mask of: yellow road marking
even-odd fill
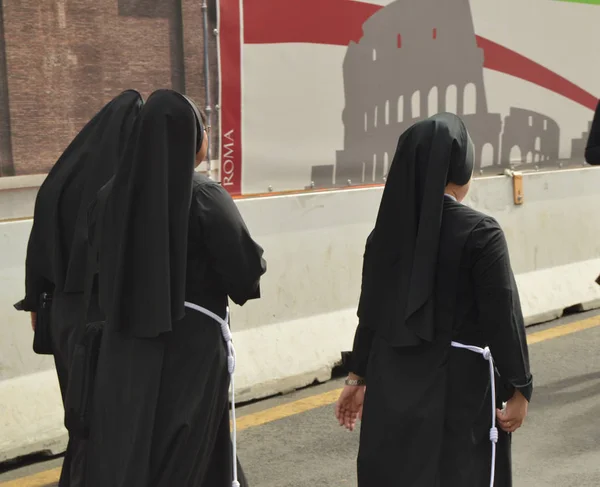
[[[43,487],[57,483],[60,477],[61,468],[57,468],[42,472],[37,474],[3,483],[0,484],[1,487]]]
[[[249,428],[258,426],[281,419],[334,403],[337,400],[342,389],[337,389],[288,403],[255,413],[244,416],[237,419],[237,424],[238,430],[243,430]]]
[[[527,341],[529,345],[560,337],[599,326],[600,326],[600,316],[594,316],[594,317],[571,323],[554,327],[538,332],[530,334]]]
[[[336,389],[327,392],[315,395],[268,409],[237,418],[238,431],[262,425],[335,403],[342,389]],[[529,334],[527,340],[529,345],[546,341],[600,326],[600,315],[571,323],[550,328],[542,331]],[[50,470],[4,483],[0,483],[0,487],[44,487],[58,482],[60,476],[61,468]]]

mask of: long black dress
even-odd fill
[[[228,400],[229,377],[227,372],[226,351],[219,325],[211,319],[188,308],[183,319],[174,323],[172,331],[155,338],[131,338],[107,324],[100,349],[85,487],[230,487],[232,464]],[[252,239],[232,199],[220,185],[196,173],[194,177],[188,236],[186,300],[208,309],[225,318],[228,296],[239,305],[259,296],[259,279],[266,269],[261,249]],[[240,483],[247,484],[240,468]]]
[[[588,163],[592,165],[600,165],[600,102],[599,100],[595,113],[585,151],[585,158]]]
[[[86,265],[86,215],[89,203],[94,199],[98,190],[114,174],[122,148],[142,105],[142,99],[139,93],[133,90],[127,90],[116,97],[103,107],[83,128],[57,161],[39,190],[36,200],[32,229],[28,244],[26,263],[26,297],[15,306],[21,310],[40,313],[40,295],[45,292],[52,295],[48,321],[50,344],[56,367],[63,404],[68,390],[69,373],[74,345],[78,340],[85,319],[84,292],[84,277]],[[71,438],[68,445],[60,481],[60,487],[68,487],[72,460],[78,455],[76,442]]]
[[[503,232],[495,220],[446,197],[444,202],[435,290],[436,327],[434,341],[417,347],[396,348],[369,327],[358,326],[352,355],[348,359],[347,367],[368,380],[362,421],[358,467],[359,486],[398,485],[404,487],[478,487],[489,485],[491,450],[489,435],[491,420],[490,382],[488,365],[479,354],[450,347],[450,340],[491,349],[499,374],[498,404],[509,399],[516,387],[529,399],[533,393],[523,317]],[[495,487],[511,487],[510,435],[500,431]]]

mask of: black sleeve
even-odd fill
[[[474,262],[472,273],[475,289],[478,313],[478,321],[484,332],[497,367],[502,379],[521,391],[528,401],[531,399],[533,387],[530,370],[528,348],[524,323],[516,282],[511,268],[507,244],[503,232],[496,221],[487,217],[477,226],[472,235],[475,243]]]
[[[354,340],[352,352],[346,352],[342,353],[342,366],[346,372],[351,372],[365,379],[366,376],[368,361],[375,332],[372,328],[367,327],[359,323],[356,330]]]
[[[364,284],[364,277],[367,269],[365,257],[372,241],[373,233],[372,231],[367,238],[363,260],[362,277],[363,275],[363,284],[361,287],[361,294],[358,311],[359,321],[355,334],[352,352],[344,352],[342,355],[342,366],[347,372],[351,372],[361,377],[366,377],[367,367],[372,344],[375,334],[374,328],[369,326],[365,321],[359,318],[364,314],[361,311],[361,307],[368,298],[368,294],[366,294]]]
[[[20,311],[37,312],[39,306],[42,293],[51,293],[54,287],[52,283],[42,276],[36,269],[32,262],[30,244],[28,246],[28,256],[25,265],[25,297],[13,306]]]
[[[585,152],[585,161],[592,165],[600,165],[600,101],[599,101],[592,124]]]
[[[243,305],[247,300],[260,298],[260,278],[266,271],[266,263],[262,256],[263,250],[251,237],[249,232],[237,207],[228,192],[218,184],[203,184],[198,186],[194,192],[195,202],[198,208],[198,215],[203,233],[211,264],[220,279],[223,289],[237,305]]]

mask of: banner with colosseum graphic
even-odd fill
[[[223,0],[219,1],[221,90],[221,176],[224,184],[234,195],[383,183],[399,134],[415,121],[441,111],[455,112],[465,119],[477,150],[477,176],[499,174],[510,167],[526,170],[556,170],[573,165],[580,166],[590,124],[600,91],[600,65],[597,54],[600,43],[600,7],[591,3],[554,0],[378,0]]]

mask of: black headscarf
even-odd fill
[[[194,111],[187,99],[172,90],[158,90],[149,97],[136,122],[136,127],[126,149],[124,158],[113,180],[99,192],[97,210],[98,226],[94,238],[98,240],[100,303],[110,326],[134,337],[155,337],[172,329],[172,323],[184,317],[188,224],[192,192],[192,180],[196,153],[198,125]]]
[[[197,105],[194,100],[187,96],[183,95],[188,102],[192,108],[194,112],[196,123],[197,134],[196,141],[196,153],[198,153],[202,146],[204,131],[204,127],[202,121],[202,117],[199,109]]]
[[[375,227],[368,239],[364,258],[362,289],[358,313],[361,323],[378,331],[396,346],[413,346],[434,340],[434,320],[433,297],[445,186],[450,182],[460,185],[466,184],[472,176],[474,160],[472,143],[462,120],[455,115],[444,113],[416,123],[401,135],[385,186]]]
[[[86,259],[86,223],[85,219],[87,208],[99,189],[114,173],[120,154],[133,126],[133,122],[143,103],[139,92],[128,90],[119,95],[101,109],[83,128],[56,162],[39,190],[35,204],[34,221],[28,245],[26,267],[27,276],[25,309],[35,308],[40,292],[39,283],[42,278],[57,288],[69,292],[82,292]]]
[[[585,160],[592,165],[600,165],[600,100],[599,100],[591,127],[590,132],[585,151]]]

